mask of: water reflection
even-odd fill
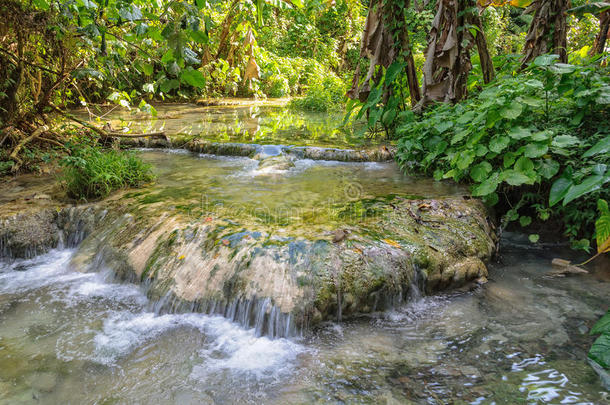
[[[171,136],[195,136],[215,142],[229,142],[337,147],[364,146],[372,141],[365,138],[362,124],[348,123],[343,126],[343,115],[339,113],[332,114],[298,111],[275,105],[249,105],[209,107],[202,107],[190,104],[162,104],[155,107],[158,115],[154,116],[133,110],[115,109],[110,112],[95,111],[104,116],[103,121],[108,120],[114,129],[120,129],[134,133],[164,131]],[[86,110],[79,110],[74,113],[82,118],[89,118]]]

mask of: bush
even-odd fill
[[[398,130],[400,137],[397,158],[403,168],[433,174],[436,179],[451,179],[472,184],[472,195],[483,198],[489,205],[498,205],[504,224],[515,221],[526,227],[535,220],[545,221],[553,218],[563,225],[564,232],[576,242],[576,238],[588,238],[577,243],[585,249],[592,235],[598,198],[609,199],[610,188],[604,186],[610,179],[610,77],[604,69],[594,65],[580,66],[556,63],[553,55],[540,56],[525,72],[510,72],[499,78],[470,99],[456,105],[441,105],[427,111],[422,117],[408,116]],[[531,240],[537,240],[537,235],[532,235]]]
[[[101,198],[106,196],[115,190],[128,187],[137,187],[154,179],[150,165],[145,163],[133,153],[113,150],[101,150],[95,147],[88,146],[73,148],[71,155],[63,158],[61,162],[63,168],[62,181],[69,197],[80,199]]]
[[[314,76],[312,82],[308,88],[306,95],[302,98],[292,100],[290,104],[293,108],[302,109],[319,112],[326,112],[340,110],[343,106],[343,100],[345,99],[346,87],[342,80],[337,77],[333,74],[329,74],[322,77]]]

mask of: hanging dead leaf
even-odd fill
[[[246,34],[244,38],[243,45],[244,49],[247,49],[248,46],[252,46],[251,47],[255,44],[256,40],[256,39],[251,28],[250,28]]]
[[[254,56],[251,56],[248,61],[244,77],[244,80],[247,80],[255,78],[258,79],[260,76],[260,70],[258,65],[255,60]]]

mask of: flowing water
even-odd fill
[[[299,338],[269,340],[219,317],[192,313],[156,315],[140,287],[130,284],[114,284],[110,273],[81,273],[69,267],[72,250],[56,250],[33,259],[0,265],[0,403],[89,404],[140,403],[221,404],[244,403],[294,404],[309,403],[540,403],[603,403],[609,399],[584,357],[591,340],[585,332],[610,299],[610,286],[592,276],[551,280],[541,277],[550,269],[549,260],[558,252],[505,247],[502,263],[491,266],[490,283],[475,291],[416,298],[405,305],[387,313],[337,324],[327,324]]]
[[[111,268],[93,274],[71,266],[72,249],[58,249],[32,259],[0,262],[0,404],[166,404],[298,404],[321,403],[352,404],[419,404],[608,403],[610,397],[585,359],[592,340],[587,331],[606,309],[610,298],[610,282],[597,274],[560,279],[544,278],[553,257],[571,258],[564,248],[533,249],[505,238],[499,263],[490,264],[490,282],[474,290],[424,296],[414,286],[410,301],[390,311],[337,323],[328,323],[290,339],[269,339],[224,318],[196,313],[157,314],[142,285],[115,282]],[[258,160],[199,156],[175,150],[166,152],[143,150],[139,154],[154,167],[159,179],[155,185],[129,193],[142,206],[176,207],[188,212],[215,207],[216,213],[247,211],[254,221],[306,228],[339,220],[333,213],[338,205],[397,194],[431,197],[462,194],[465,190],[453,185],[406,177],[391,163],[346,163],[297,160],[291,168],[260,170]],[[327,205],[335,208],[307,216],[304,211]],[[255,213],[262,205],[267,215]]]

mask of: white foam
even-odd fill
[[[71,271],[69,264],[73,250],[53,250],[47,253],[28,260],[18,260],[10,264],[4,264],[0,263],[0,293],[22,293],[53,284],[66,283],[76,280],[89,277],[89,275],[77,272]]]
[[[138,347],[172,329],[183,327],[195,328],[205,335],[209,342],[198,353],[204,364],[194,367],[191,377],[199,380],[209,373],[222,369],[238,372],[248,372],[258,377],[262,377],[289,370],[299,354],[305,350],[302,346],[286,339],[272,340],[266,337],[256,337],[253,329],[246,330],[222,317],[191,313],[158,315],[149,312],[135,313],[126,311],[114,313],[104,321],[103,330],[94,336],[95,350],[93,360],[105,364],[114,364],[122,357],[127,355]]]

